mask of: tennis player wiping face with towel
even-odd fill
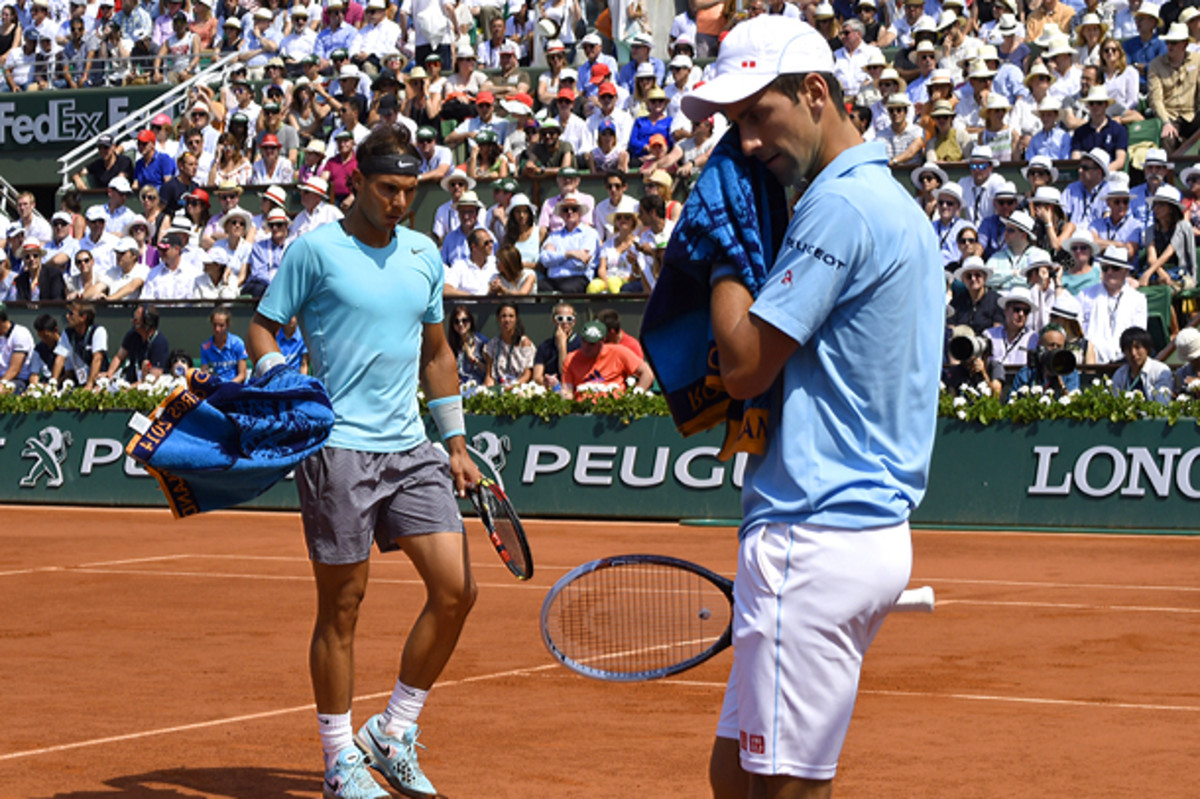
[[[715,797],[828,797],[854,704],[862,658],[911,573],[912,552],[907,519],[924,494],[934,434],[942,343],[943,290],[936,239],[920,208],[890,174],[883,144],[863,142],[846,113],[830,50],[821,34],[799,20],[762,16],[737,25],[722,44],[713,79],[682,99],[682,111],[695,121],[722,111],[735,125],[745,154],[758,158],[785,187],[807,184],[765,285],[753,298],[731,266],[716,263],[712,275],[712,321],[724,386],[735,399],[770,395],[766,452],[750,457],[745,478],[733,634],[734,658],[709,769]]]
[[[392,126],[379,126],[357,148],[358,169],[352,175],[356,201],[343,221],[318,227],[291,243],[259,306],[248,337],[257,372],[281,361],[274,333],[296,315],[309,349],[312,371],[328,390],[336,419],[327,447],[304,462],[296,474],[305,534],[317,587],[318,613],[310,650],[310,668],[325,759],[325,797],[387,797],[367,771],[368,762],[397,790],[412,797],[436,794],[417,762],[417,719],[426,695],[452,653],[476,594],[455,495],[479,480],[479,473],[467,454],[456,361],[443,333],[443,265],[431,239],[398,224],[414,199],[420,160],[407,154]],[[366,588],[371,542],[382,551],[400,549],[411,559],[425,584],[428,598],[408,635],[389,706],[354,733],[350,717],[355,621]],[[417,402],[418,379],[422,384],[450,458],[427,441]]]

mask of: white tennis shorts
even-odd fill
[[[909,581],[913,551],[908,524],[862,530],[768,523],[749,530],[741,543],[734,590],[733,661],[716,737],[739,740],[742,769],[754,774],[790,776],[816,780],[832,779],[854,707],[862,659],[892,605]]]

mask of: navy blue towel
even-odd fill
[[[187,388],[176,388],[139,426],[136,415],[130,425],[140,429],[125,450],[157,479],[176,518],[237,505],[263,493],[325,444],[333,427],[334,415],[328,395],[319,381],[280,364],[265,375],[245,383],[224,382],[210,373],[190,370]]]
[[[710,274],[715,264],[731,265],[753,296],[758,294],[774,261],[788,223],[787,199],[784,187],[756,160],[741,153],[739,132],[733,126],[718,143],[684,205],[664,254],[662,271],[646,306],[640,337],[678,430],[685,436],[728,422],[724,459],[741,449],[761,452],[761,434],[765,426],[765,398],[744,403],[732,400],[722,387],[710,317]]]

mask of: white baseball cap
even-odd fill
[[[808,24],[799,20],[764,14],[737,25],[722,43],[714,68],[714,77],[681,99],[681,110],[693,121],[706,119],[724,107],[745,99],[761,90],[781,74],[834,71],[833,55],[824,37]]]

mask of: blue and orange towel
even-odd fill
[[[739,132],[733,126],[718,143],[684,205],[665,252],[662,269],[646,308],[639,335],[679,432],[686,437],[725,422],[726,436],[718,458],[726,460],[739,451],[761,454],[765,448],[768,407],[768,395],[745,401],[733,400],[723,389],[710,316],[710,277],[714,267],[732,268],[753,296],[757,296],[771,268],[789,222],[785,188],[758,161],[741,153]]]
[[[129,425],[138,432],[126,446],[126,453],[144,466],[157,480],[176,518],[233,506],[257,497],[287,475],[295,466],[324,445],[332,430],[335,414],[321,382],[281,365],[245,384],[222,381],[210,373],[189,370],[187,387],[178,387],[147,417],[135,414]]]

